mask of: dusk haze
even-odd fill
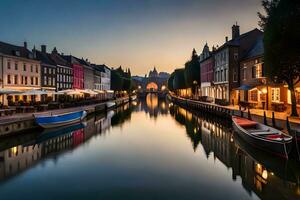
[[[225,35],[231,36],[230,26],[237,21],[241,26],[241,32],[258,27],[258,19],[257,12],[262,10],[260,0],[249,0],[245,1],[235,0],[163,0],[92,0],[86,1],[80,0],[76,1],[68,0],[41,1],[35,0],[24,1],[16,0],[2,0],[0,10],[0,21],[3,28],[0,33],[0,38],[6,42],[22,43],[26,40],[30,46],[45,44],[52,48],[59,43],[59,50],[72,55],[88,58],[93,61],[117,67],[121,65],[132,68],[134,74],[143,75],[155,66],[164,71],[171,72],[173,68],[183,66],[193,47],[199,52],[206,41],[211,45],[221,44],[225,39]]]
[[[0,0],[0,198],[6,200],[84,200],[88,199],[121,200],[225,200],[295,200],[300,198],[300,0]]]

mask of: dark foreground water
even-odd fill
[[[249,199],[300,199],[300,164],[295,161],[285,161],[255,150],[245,144],[231,132],[229,122],[218,122],[214,119],[196,115],[165,101],[161,101],[154,95],[150,95],[143,101],[134,102],[104,115],[90,117],[85,123],[46,132],[38,131],[19,137],[0,141],[0,199],[7,199],[131,199]]]

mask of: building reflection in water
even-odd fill
[[[150,93],[146,95],[146,99],[144,100],[142,99],[137,101],[137,107],[138,111],[143,111],[151,117],[149,118],[153,118],[155,119],[159,116],[157,115],[164,115],[168,114],[168,108],[167,103],[165,99],[160,99],[157,94],[153,93]]]
[[[151,94],[146,100],[139,100],[126,105],[108,113],[91,117],[83,124],[79,124],[54,130],[49,130],[34,137],[24,137],[27,139],[22,140],[2,142],[2,144],[7,144],[4,150],[0,152],[0,182],[4,182],[26,170],[45,159],[58,159],[60,155],[73,150],[83,144],[88,142],[93,136],[103,136],[107,134],[112,126],[121,126],[125,123],[130,121],[132,111],[144,111],[152,118],[156,119],[157,115],[167,115],[169,112],[180,125],[185,127],[186,135],[190,139],[193,150],[198,153],[199,148],[202,148],[207,160],[211,159],[218,160],[231,171],[232,180],[236,181],[240,181],[244,189],[251,195],[254,193],[259,197],[263,199],[299,199],[300,195],[299,183],[300,175],[299,162],[291,160],[286,162],[278,158],[273,157],[265,153],[256,150],[250,147],[237,137],[225,124],[203,116],[199,116],[182,108],[160,99]]]
[[[36,137],[30,141],[26,141],[27,137],[24,140],[20,139],[23,143],[12,147],[6,147],[6,149],[0,152],[0,183],[10,178],[19,174],[45,159],[50,158],[56,160],[58,156],[59,156],[66,152],[71,151],[82,144],[88,142],[89,139],[96,135],[103,135],[109,130],[111,126],[120,125],[130,118],[131,110],[128,103],[114,111],[110,111],[105,115],[100,115],[93,117],[91,117],[82,124],[77,124],[66,127],[46,130],[39,134],[35,133]],[[8,144],[16,144],[18,141],[9,141]]]
[[[300,174],[299,163],[293,160],[285,161],[255,149],[246,144],[233,133],[228,127],[202,116],[200,117],[180,107],[170,104],[170,112],[177,122],[186,128],[187,137],[191,139],[194,151],[196,151],[200,143],[208,159],[212,158],[221,161],[227,168],[232,170],[232,179],[235,181],[240,178],[244,188],[250,195],[254,192],[258,196],[263,199],[300,199]]]

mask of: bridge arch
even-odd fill
[[[157,84],[158,83],[153,82],[149,82],[148,84],[147,82],[146,89],[148,91],[153,91],[154,92],[159,90],[159,88]]]

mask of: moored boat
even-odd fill
[[[292,148],[293,142],[293,138],[290,136],[276,129],[262,124],[254,121],[234,116],[232,117],[234,130],[240,135],[240,137],[248,143],[258,148],[276,155],[287,159],[290,152]]]
[[[87,113],[86,111],[75,111],[77,112],[72,112],[54,115],[53,116],[50,112],[50,115],[34,115],[36,123],[40,126],[44,128],[51,128],[56,127],[63,126],[79,122],[83,120],[86,117]]]

